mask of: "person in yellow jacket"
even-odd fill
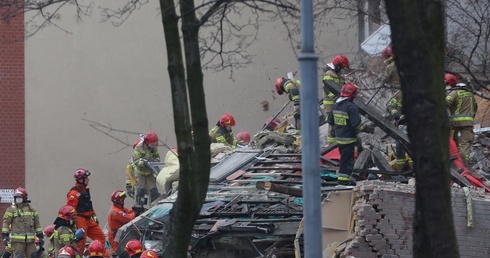
[[[478,107],[476,101],[472,92],[467,89],[466,84],[462,83],[459,83],[459,79],[456,75],[449,73],[445,73],[445,84],[450,87],[450,91],[446,98],[446,102],[450,113],[449,120],[450,118],[451,136],[458,145],[458,149],[463,160],[468,164],[472,142],[474,141],[474,134],[473,130],[474,120]]]
[[[211,142],[212,143],[223,143],[230,146],[235,149],[237,142],[234,138],[233,131],[232,133],[232,128],[236,125],[234,117],[230,114],[226,113],[221,116],[221,117],[215,126],[210,130],[209,134]]]
[[[278,94],[281,95],[284,93],[287,93],[289,98],[293,103],[294,107],[294,111],[293,115],[295,120],[295,127],[298,133],[301,129],[300,116],[300,84],[299,80],[291,79],[287,79],[281,77],[276,79],[275,84],[275,89]]]
[[[126,175],[126,192],[129,197],[134,198],[135,190],[135,186],[137,182],[134,172],[132,163],[133,159],[131,158],[128,163],[126,167],[125,173]],[[133,144],[133,149],[143,140],[139,139],[138,138]],[[141,138],[145,135],[141,134],[140,137]]]
[[[134,176],[136,181],[135,190],[135,196],[136,202],[135,207],[141,208],[145,204],[144,197],[146,193],[150,198],[150,203],[157,199],[160,195],[156,186],[156,178],[153,170],[149,162],[160,162],[160,156],[157,148],[158,146],[158,137],[155,132],[149,131],[142,136],[140,142],[133,148],[132,167],[134,171]]]
[[[6,253],[13,254],[15,258],[30,257],[37,252],[35,241],[36,236],[40,241],[41,248],[44,242],[43,237],[43,232],[40,224],[38,212],[31,204],[27,197],[27,193],[25,189],[21,187],[19,187],[14,190],[13,198],[14,196],[14,202],[6,210],[4,214],[2,230],[3,242],[6,248]]]
[[[323,106],[326,119],[324,120],[328,120],[328,116],[338,96],[334,94],[331,90],[329,86],[330,83],[334,83],[342,87],[345,83],[345,79],[342,77],[341,72],[343,68],[349,69],[349,61],[346,56],[342,55],[337,55],[331,60],[333,61],[325,66],[326,70],[323,76],[322,80],[324,85],[323,88]],[[335,138],[333,137],[331,125],[328,127],[327,142],[330,143],[335,143]]]

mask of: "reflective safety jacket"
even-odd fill
[[[299,105],[300,99],[300,85],[299,81],[295,80],[286,79],[282,81],[282,88],[284,88],[284,90],[288,95],[289,99],[292,101],[295,106]]]
[[[7,208],[4,214],[3,220],[2,233],[6,234],[10,234],[10,238],[11,242],[18,242],[29,243],[34,242],[36,234],[41,234],[42,230],[39,219],[38,213],[32,205],[28,203],[23,203],[19,204],[13,204]]]
[[[323,89],[323,106],[326,113],[328,115],[332,108],[338,96],[335,95],[329,88],[328,83],[333,83],[331,82],[338,84],[340,88],[341,87],[345,84],[345,79],[341,76],[340,72],[337,72],[333,69],[329,68],[324,75],[322,80],[324,84]]]
[[[89,219],[95,214],[93,207],[89,190],[86,186],[82,184],[76,183],[76,185],[70,189],[67,195],[67,205],[74,207],[78,214],[78,216]]]
[[[403,95],[401,90],[400,90],[395,93],[395,94],[389,101],[387,107],[387,109],[390,115],[393,115],[398,112],[401,114],[402,110],[402,103]]]
[[[333,127],[333,133],[336,139],[336,143],[340,145],[344,145],[353,143],[357,141],[357,137],[358,131],[361,125],[361,119],[358,108],[350,99],[340,100],[339,98],[332,108],[331,114],[328,117],[327,123]]]
[[[75,248],[75,250],[78,250],[74,233],[74,229],[67,226],[61,226],[56,228],[50,238],[53,242],[55,254],[56,253],[64,246],[69,246]]]
[[[473,93],[465,89],[457,89],[451,91],[446,97],[446,102],[450,112],[450,124],[452,127],[457,126],[457,127],[466,126],[473,126],[474,120],[475,115],[477,111],[477,104],[475,99]]]
[[[230,146],[235,147],[237,142],[234,138],[233,133],[232,131],[220,126],[218,124],[212,128],[209,133],[211,143],[222,143],[232,145]]]
[[[133,162],[133,168],[134,172],[145,176],[152,175],[154,172],[152,168],[145,165],[145,160],[149,162],[160,162],[160,156],[158,151],[156,147],[152,148],[150,147],[142,141],[140,141],[133,150],[133,154],[132,158]]]
[[[134,211],[131,209],[127,209],[127,208],[116,205],[113,204],[108,214],[108,226],[111,231],[115,234],[119,228],[130,221],[134,219],[136,215]]]

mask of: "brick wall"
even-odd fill
[[[412,248],[413,244],[412,235],[412,229],[415,207],[415,193],[414,186],[403,184],[398,184],[375,181],[359,182],[355,189],[356,200],[353,207],[354,213],[354,239],[347,244],[342,257],[352,256],[370,258],[412,258]],[[484,191],[470,190],[473,222],[472,226],[467,226],[468,210],[465,195],[463,189],[452,189],[452,206],[460,256],[467,258],[485,258],[490,257],[490,222],[490,198],[485,197]]]
[[[19,186],[25,187],[25,139],[24,135],[25,129],[24,66],[24,16],[19,14],[8,20],[0,20],[0,144],[1,148],[0,159],[0,189],[14,189]],[[7,203],[0,203],[0,216],[3,216],[5,209],[11,204]],[[3,18],[6,10],[0,10],[0,17]],[[3,250],[3,243],[1,247]]]

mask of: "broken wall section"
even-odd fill
[[[415,189],[413,185],[375,181],[364,181],[358,183],[354,190],[356,196],[353,208],[354,213],[352,233],[352,240],[347,243],[340,257],[346,257],[350,255],[356,257],[390,258],[394,257],[413,258],[412,248],[413,244],[413,226],[415,207]],[[468,200],[462,188],[452,188],[452,202],[454,221],[459,249],[461,257],[490,257],[490,222],[490,198],[485,196],[484,192],[470,189]]]

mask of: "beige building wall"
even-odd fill
[[[77,167],[85,167],[92,172],[90,184],[92,199],[102,225],[105,225],[110,203],[110,194],[117,189],[124,189],[124,170],[133,150],[104,133],[108,134],[132,145],[137,135],[99,128],[102,132],[91,126],[89,120],[130,132],[145,132],[152,129],[172,148],[175,144],[170,89],[163,32],[157,1],[152,1],[135,12],[121,27],[114,27],[110,22],[100,23],[100,13],[95,9],[91,17],[79,23],[75,22],[73,13],[65,12],[59,24],[64,31],[51,25],[26,41],[26,186],[34,205],[38,208],[43,228],[53,222],[59,208],[66,202],[66,194],[74,183],[73,172]],[[299,70],[299,64],[280,24],[263,24],[258,41],[248,51],[255,56],[252,64],[246,68],[235,71],[232,80],[228,72],[204,71],[205,88],[210,127],[214,125],[222,113],[231,112],[238,122],[234,132],[245,130],[253,133],[259,130],[267,117],[272,116],[287,100],[287,96],[274,94],[273,80],[291,71]],[[317,44],[320,68],[337,53],[344,53],[351,58],[357,49],[357,33],[338,33],[339,24],[325,29],[324,36]],[[264,99],[270,103],[270,111],[264,112],[260,104]],[[163,157],[166,152],[165,147],[159,147],[160,152]],[[132,206],[132,200],[128,199],[127,206]]]

